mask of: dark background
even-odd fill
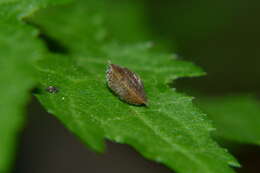
[[[169,47],[182,58],[191,61],[204,68],[208,75],[197,79],[187,79],[179,80],[176,86],[179,91],[189,91],[203,93],[211,96],[222,95],[237,93],[251,93],[259,96],[260,92],[260,82],[259,78],[260,74],[260,53],[259,49],[260,31],[260,2],[256,0],[163,0],[144,0],[145,4],[145,9],[144,13],[152,33],[159,40],[166,40]],[[161,165],[144,159],[138,153],[128,146],[107,142],[107,150],[105,154],[96,154],[88,149],[57,120],[53,116],[46,113],[36,100],[33,98],[28,108],[28,115],[29,119],[21,135],[20,141],[14,173],[69,173],[74,172],[105,173],[143,173],[147,172],[152,173],[171,173],[169,169]],[[260,173],[260,151],[259,147],[233,144],[227,146],[231,153],[235,155],[243,166],[236,171],[243,173]]]

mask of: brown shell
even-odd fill
[[[112,91],[118,95],[122,100],[127,102],[128,103],[136,105],[147,105],[147,100],[143,84],[141,80],[138,75],[126,68],[113,64],[109,64],[109,65],[106,76],[108,84],[108,85]]]

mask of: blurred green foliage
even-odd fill
[[[258,100],[251,96],[247,96],[231,96],[212,98],[204,98],[202,97],[198,99],[198,104],[206,114],[207,113],[212,120],[216,128],[217,128],[216,133],[217,136],[225,139],[231,141],[235,141],[240,143],[244,143],[260,145],[260,130],[259,126],[260,118],[260,104]]]
[[[73,131],[94,149],[102,150],[104,137],[118,142],[131,144],[146,157],[166,164],[179,172],[232,172],[224,162],[237,164],[232,157],[221,150],[209,137],[209,131],[211,127],[201,112],[191,104],[191,98],[177,93],[164,86],[166,80],[202,74],[201,70],[190,64],[172,58],[177,56],[171,52],[177,53],[186,59],[201,65],[209,75],[199,79],[174,82],[176,89],[187,88],[193,92],[198,92],[208,95],[197,100],[199,106],[207,113],[217,129],[215,133],[218,137],[240,143],[259,144],[258,124],[260,124],[258,110],[259,100],[247,96],[212,97],[218,95],[224,95],[228,93],[250,92],[259,93],[260,82],[258,78],[260,74],[258,45],[260,26],[257,22],[259,15],[258,10],[259,2],[255,0],[248,2],[241,0],[221,1],[139,0],[117,0],[101,1],[89,0],[75,9],[72,4],[64,5],[59,8],[49,6],[70,1],[66,0],[22,0],[5,0],[0,2],[0,65],[1,73],[0,77],[2,98],[0,102],[0,139],[0,172],[8,170],[13,152],[17,133],[24,121],[23,113],[26,102],[29,97],[29,90],[36,85],[37,81],[41,83],[41,92],[38,96],[47,110],[57,116]],[[140,73],[144,79],[153,109],[149,110],[139,107],[131,107],[121,102],[107,91],[104,85],[103,71],[107,60],[129,67]],[[58,85],[62,88],[60,93],[56,95],[48,94],[44,89],[49,85]],[[131,110],[135,112],[136,117],[120,121],[121,117],[113,117],[131,114]],[[98,105],[106,111],[107,117],[102,117],[103,113],[92,105]],[[142,128],[139,120],[147,124],[149,130]],[[47,10],[36,13],[34,17],[29,17],[41,8],[47,8]],[[35,60],[40,58],[44,59],[34,68]],[[161,143],[156,146],[153,142],[154,138]],[[35,70],[40,73],[40,78],[35,77]],[[170,114],[176,121],[166,119]],[[156,105],[156,100],[166,105]],[[84,92],[85,88],[89,89],[91,93]],[[115,111],[107,108],[115,106]],[[97,115],[103,118],[97,120]],[[172,57],[171,63],[167,58]],[[147,69],[149,63],[152,67]],[[113,120],[106,123],[109,118]],[[86,107],[92,108],[86,111]],[[168,52],[163,54],[157,52]],[[159,114],[158,118],[153,117]]]
[[[1,135],[0,144],[0,172],[7,172],[10,163],[13,159],[13,154],[16,142],[16,136],[22,125],[24,121],[24,115],[26,104],[29,98],[29,91],[36,83],[34,76],[35,72],[32,65],[33,63],[39,56],[38,52],[39,48],[38,41],[34,39],[35,34],[35,30],[30,27],[19,24],[11,24],[0,21],[0,26],[1,30],[0,35],[0,50],[1,54],[0,63],[0,67],[1,71],[0,76],[0,89],[1,93],[0,106],[0,137]],[[23,45],[18,46],[15,44],[22,41]]]

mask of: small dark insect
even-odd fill
[[[147,105],[147,100],[143,84],[141,80],[138,75],[126,68],[113,64],[109,64],[106,74],[107,83],[111,90],[119,96],[121,100],[125,101],[128,103],[136,105]]]
[[[53,86],[48,86],[46,89],[47,92],[52,93],[57,93],[59,91],[58,88],[57,88]]]

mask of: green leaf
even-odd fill
[[[15,21],[18,19],[22,19],[31,15],[35,12],[41,8],[44,8],[50,5],[54,5],[61,4],[72,1],[70,0],[1,0],[0,3],[0,19],[3,20],[11,21],[11,20]]]
[[[0,134],[1,138],[0,143],[0,172],[7,172],[10,164],[13,159],[13,155],[16,141],[16,137],[21,128],[24,121],[24,115],[26,103],[28,102],[29,96],[29,92],[34,85],[36,85],[36,81],[34,77],[35,72],[32,63],[40,56],[39,52],[42,48],[38,40],[35,39],[35,35],[37,34],[36,30],[30,27],[19,24],[13,24],[5,23],[0,21],[0,67],[1,71],[0,76],[0,91],[1,95],[0,104]]]
[[[4,0],[0,2],[0,78],[0,93],[1,97],[0,102],[0,137],[1,135],[0,144],[0,173],[9,171],[13,160],[16,143],[17,143],[16,138],[19,132],[23,126],[25,117],[24,116],[26,105],[30,97],[30,90],[36,85],[35,72],[36,72],[33,65],[41,56],[45,50],[44,45],[35,37],[39,34],[36,29],[26,25],[19,20],[17,20],[30,14],[41,7],[43,7],[50,3],[50,1],[22,0],[24,1],[12,0]]]
[[[242,95],[240,96],[231,96],[215,98],[202,98],[198,100],[199,105],[210,117],[217,128],[216,135],[225,139],[238,142],[240,143],[244,143],[260,145],[260,126],[259,128],[260,120],[260,105],[259,101],[255,97]]]
[[[145,43],[126,45],[108,39],[109,33],[103,24],[104,18],[93,1],[78,1],[78,4],[70,5],[66,7],[49,9],[36,16],[33,20],[47,34],[69,49],[69,55],[50,55],[37,64],[41,86],[37,97],[47,110],[56,116],[72,131],[94,150],[99,151],[104,151],[104,138],[117,142],[131,145],[145,157],[165,164],[178,172],[185,173],[223,173],[234,172],[227,164],[238,166],[234,158],[216,144],[210,137],[210,131],[213,129],[206,116],[192,104],[192,98],[178,93],[167,85],[169,81],[182,77],[189,77],[203,75],[203,71],[190,63],[176,60],[172,55],[158,53],[152,49],[150,44]],[[149,101],[149,107],[133,106],[119,100],[106,86],[105,75],[108,59],[116,64],[127,67],[139,74],[143,80]],[[58,87],[59,93],[50,93],[45,90],[49,86]]]
[[[193,75],[194,72],[198,74],[199,70],[189,64],[172,60],[165,61],[165,68],[140,68],[140,64],[136,64],[135,58],[130,63],[131,57],[138,55],[141,59],[149,61],[151,65],[161,63],[160,59],[151,58],[150,53],[144,54],[143,46],[134,47],[126,47],[128,51],[120,49],[126,54],[117,56],[110,54],[111,60],[117,64],[129,67],[140,74],[144,81],[149,100],[149,107],[138,107],[129,105],[121,101],[110,92],[106,85],[104,77],[105,73],[107,58],[97,57],[93,59],[90,57],[86,58],[85,63],[80,63],[86,67],[83,69],[78,69],[76,65],[67,57],[52,57],[41,62],[38,67],[41,77],[42,93],[37,95],[43,105],[47,108],[49,112],[55,115],[75,133],[92,148],[99,151],[103,151],[103,138],[107,138],[116,142],[130,144],[146,157],[164,163],[179,172],[232,172],[226,163],[236,164],[232,157],[216,145],[209,136],[209,132],[212,128],[210,124],[206,121],[206,117],[192,105],[191,98],[177,93],[168,87],[164,77],[166,72],[178,75]],[[55,94],[49,93],[43,90],[49,86],[54,86],[58,88],[59,92]],[[128,59],[130,62],[123,62],[123,57]],[[167,68],[167,64],[171,64],[173,68],[172,69]],[[149,59],[153,59],[153,63]]]

